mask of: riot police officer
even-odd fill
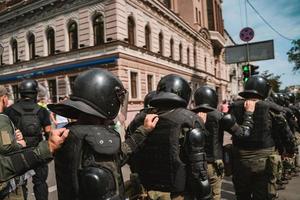
[[[206,132],[203,121],[196,115],[192,112],[186,109],[190,99],[191,90],[187,81],[178,75],[171,74],[164,77],[159,81],[155,95],[150,102],[150,106],[157,108],[153,110],[159,117],[159,121],[152,133],[147,139],[142,149],[133,156],[131,164],[133,171],[138,173],[142,184],[148,192],[150,199],[177,199],[190,198],[202,200],[211,198],[211,189],[208,181],[207,172],[207,166],[205,158],[204,145],[205,136]]]
[[[135,152],[138,147],[142,145],[147,135],[154,127],[158,120],[157,114],[147,115],[143,125],[138,127],[136,131],[132,134],[122,143],[119,134],[113,128],[112,124],[120,109],[121,105],[125,104],[126,91],[123,86],[120,80],[111,73],[105,70],[99,69],[93,69],[80,74],[75,80],[74,87],[74,91],[70,98],[58,104],[52,104],[48,105],[49,109],[55,113],[65,117],[78,120],[74,123],[72,123],[66,126],[70,131],[70,135],[66,141],[65,145],[57,152],[55,159],[55,166],[58,190],[58,196],[59,200],[80,200],[87,199],[91,200],[112,199],[124,199],[124,189],[121,170],[121,166],[126,160],[131,153]]]
[[[233,174],[233,181],[236,193],[237,200],[252,200],[250,199],[261,200],[272,199],[276,197],[270,195],[268,188],[270,180],[270,173],[267,169],[267,165],[268,157],[274,153],[274,148],[275,144],[273,136],[272,129],[277,123],[272,116],[274,112],[279,113],[278,107],[264,100],[269,96],[270,86],[267,80],[260,76],[253,76],[245,83],[244,90],[238,94],[246,99],[234,103],[231,108],[230,113],[235,117],[237,124],[246,126],[246,131],[243,137],[238,137],[234,134],[232,138],[234,147]],[[252,104],[251,109],[245,111],[245,105],[248,103]]]
[[[51,129],[50,113],[46,110],[48,109],[42,107],[37,104],[38,84],[36,80],[25,80],[21,82],[19,89],[21,98],[21,99],[8,108],[5,112],[10,118],[16,126],[22,132],[28,147],[35,147],[39,142],[43,140],[43,135],[48,136]],[[48,186],[46,182],[48,175],[48,165],[46,164],[40,166],[34,170],[36,174],[32,177],[32,181],[34,185],[33,190],[34,190],[35,198],[38,200],[48,200]],[[23,188],[25,199],[27,199],[28,191],[25,184]]]
[[[15,139],[13,139],[14,127],[12,123],[6,115],[2,114],[0,116],[0,124],[1,142],[2,144],[0,149],[1,153],[0,155],[1,159],[0,166],[0,183],[8,180],[12,178],[23,174],[30,169],[36,168],[37,166],[45,164],[53,159],[53,154],[62,144],[68,136],[68,130],[64,129],[53,130],[51,133],[48,141],[41,141],[36,148],[29,148],[22,150],[17,151],[20,147],[17,143]],[[1,114],[8,105],[7,96],[7,91],[4,86],[0,86],[0,112]],[[22,142],[22,147],[26,143]],[[23,138],[19,138],[19,140]]]
[[[224,132],[220,125],[220,121],[224,115],[216,109],[218,104],[218,96],[214,90],[208,86],[202,86],[195,91],[194,96],[195,106],[196,107],[192,110],[200,115],[207,112],[206,122],[205,123],[205,127],[209,133],[206,138],[205,143],[205,150],[207,159],[208,167],[208,175],[212,190],[213,200],[221,200],[221,187],[224,168],[224,165],[222,160],[223,156],[223,150],[222,152]]]

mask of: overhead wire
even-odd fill
[[[291,41],[295,40],[290,38],[289,38],[285,36],[278,31],[264,18],[258,11],[249,1],[250,0],[245,0],[248,4],[254,11],[263,21],[265,24],[269,26],[269,28],[270,28],[280,36],[285,39]]]

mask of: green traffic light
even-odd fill
[[[249,67],[250,66],[247,65],[243,66],[243,70],[244,72],[248,72],[249,71]]]

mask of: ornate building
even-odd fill
[[[221,0],[83,0],[9,0],[0,2],[0,84],[4,84],[12,91],[13,99],[18,99],[18,84],[22,79],[33,78],[37,80],[48,89],[48,93],[53,102],[57,101],[58,96],[70,95],[72,91],[72,85],[76,76],[83,71],[95,67],[104,68],[111,71],[121,79],[129,92],[129,120],[141,108],[143,99],[146,93],[155,89],[157,83],[162,76],[171,73],[179,74],[190,81],[193,89],[205,84],[215,87],[221,99],[226,96],[229,79],[229,70],[224,61],[224,50],[225,42],[221,4]]]

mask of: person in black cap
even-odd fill
[[[38,86],[37,81],[33,80],[23,80],[20,85],[19,88],[21,99],[5,110],[5,112],[9,117],[15,125],[22,133],[26,142],[27,147],[36,147],[43,138],[43,134],[48,137],[51,130],[51,126],[50,115],[46,108],[42,107],[37,104]],[[48,200],[48,186],[46,182],[48,175],[48,165],[46,164],[35,169],[35,174],[32,179],[34,186],[33,188],[36,200]],[[25,199],[27,199],[28,191],[25,184],[23,188]]]
[[[122,144],[119,133],[113,129],[113,120],[118,114],[121,106],[125,106],[126,102],[126,91],[121,81],[108,71],[100,69],[93,69],[80,74],[75,80],[74,85],[74,91],[70,98],[58,104],[49,104],[48,107],[51,111],[65,117],[78,120],[76,122],[68,124],[66,127],[70,130],[70,134],[63,147],[57,153],[55,159],[55,166],[58,194],[58,200],[81,200],[86,199],[90,200],[109,199],[125,199],[124,192],[124,188],[121,167],[127,160],[130,154],[134,153],[138,147],[142,145],[147,136],[155,126],[158,121],[157,115],[151,114],[146,116],[143,125],[139,126],[133,134],[131,134]]]
[[[194,113],[186,109],[190,99],[191,91],[188,81],[177,75],[171,74],[162,78],[158,84],[155,96],[151,99],[149,104],[156,109],[150,109],[149,112],[153,112],[159,116],[160,120],[152,133],[146,140],[145,145],[131,158],[131,168],[133,172],[138,173],[141,183],[146,190],[150,199],[179,199],[190,198],[200,200],[211,199],[211,190],[207,175],[207,166],[205,158],[204,145],[206,132],[203,121]]]
[[[245,83],[244,90],[238,94],[245,99],[233,103],[229,112],[231,114],[224,118],[229,121],[233,119],[243,128],[242,134],[236,135],[237,126],[233,125],[229,130],[233,133],[232,137],[234,149],[233,156],[233,181],[236,194],[237,200],[263,200],[276,198],[276,193],[270,191],[275,180],[271,175],[269,162],[269,158],[274,152],[274,148],[275,146],[273,129],[284,129],[285,124],[280,124],[275,119],[276,114],[281,112],[275,104],[264,100],[269,96],[270,88],[268,81],[264,77],[258,76],[253,76]],[[293,145],[291,138],[284,135],[285,142],[289,145]]]

